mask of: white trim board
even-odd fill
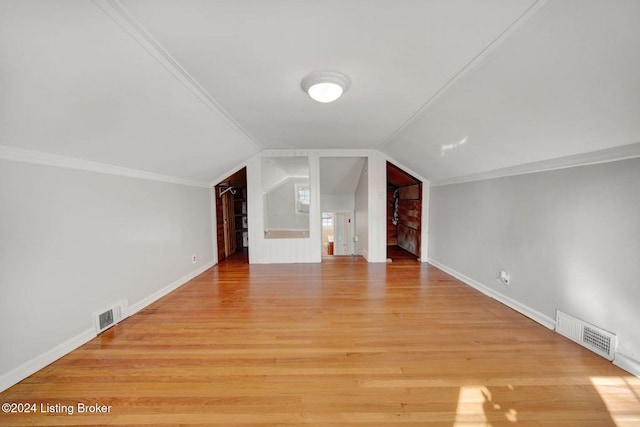
[[[44,353],[29,360],[17,367],[1,375],[0,376],[0,392],[9,388],[52,363],[86,343],[90,341],[97,336],[94,325],[92,327],[69,339],[57,345]],[[164,288],[152,294],[133,305],[128,307],[127,313],[123,313],[123,317],[121,321],[134,314],[201,274],[216,264],[212,261],[192,272],[173,282]]]
[[[456,271],[430,258],[429,257],[428,262],[429,263],[482,293],[496,300],[542,325],[549,329],[554,330],[556,323],[554,319],[536,310],[508,297]]]
[[[204,272],[215,265],[214,260],[207,262],[207,263],[196,270],[180,278],[136,303],[129,306],[128,310],[127,317],[136,313],[155,302],[186,283]]]
[[[209,188],[209,183],[190,180],[133,169],[70,157],[38,151],[3,145],[0,145],[0,160],[4,160],[70,169],[134,178],[189,186]]]
[[[0,391],[3,391],[14,385],[45,367],[91,340],[97,336],[94,326],[69,339],[61,343],[42,354],[5,373],[0,376]]]
[[[625,160],[640,157],[640,142],[579,154],[534,162],[493,170],[457,177],[435,181],[432,183],[432,187],[479,181],[549,171],[604,163]]]
[[[549,329],[554,330],[556,324],[555,319],[549,317],[529,307],[503,295],[496,291],[430,258],[427,262],[475,289],[526,316]],[[640,378],[640,362],[620,353],[616,353],[612,363],[616,366]]]
[[[639,378],[640,378],[640,362],[625,355],[620,353],[616,353],[614,359],[612,363],[616,366],[630,373]]]

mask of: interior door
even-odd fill
[[[224,238],[225,257],[228,257],[234,253],[235,253],[235,235],[234,212],[233,203],[231,199],[231,195],[228,192],[222,195],[222,208],[223,216]]]
[[[335,213],[334,232],[334,255],[353,255],[353,250],[352,244],[353,238],[353,225],[352,214],[347,212]]]

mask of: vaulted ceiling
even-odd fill
[[[433,182],[444,182],[516,166],[625,147],[640,155],[640,3],[636,0],[400,0],[19,0],[0,0],[0,145],[50,153],[203,182],[220,178],[263,149],[376,149]],[[317,70],[339,71],[352,81],[343,97],[331,105],[315,103],[300,88],[301,79]]]

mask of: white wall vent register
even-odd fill
[[[128,301],[124,300],[111,307],[107,309],[94,313],[94,318],[96,333],[99,334],[114,325],[121,321],[126,315],[127,302]]]
[[[570,339],[610,361],[614,359],[617,340],[617,336],[614,334],[569,315],[557,309],[556,316],[556,332]]]

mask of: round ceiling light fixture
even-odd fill
[[[301,86],[304,91],[313,99],[318,102],[325,103],[329,103],[338,99],[347,89],[349,85],[349,79],[345,75],[335,72],[326,71],[324,72],[316,72],[312,73],[303,79]]]

